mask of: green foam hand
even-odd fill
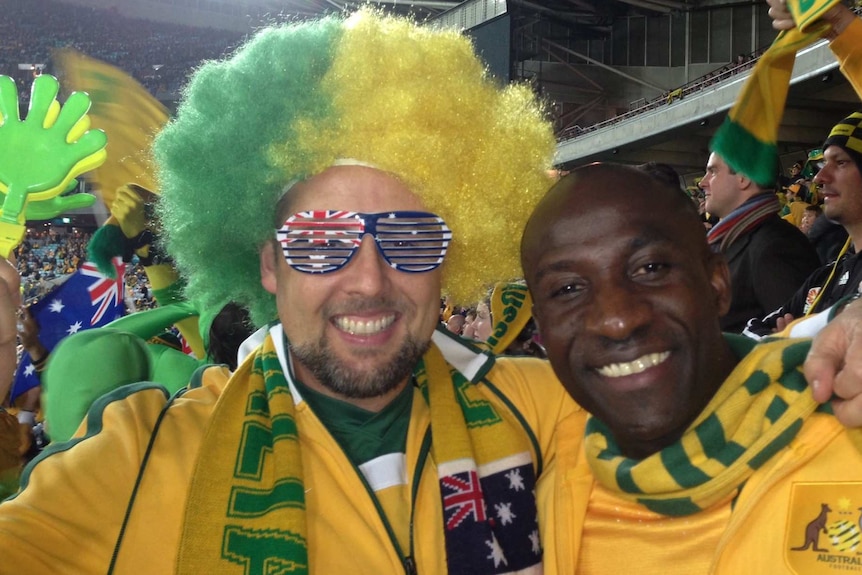
[[[25,231],[25,218],[48,219],[66,210],[92,204],[93,198],[81,194],[63,196],[75,177],[102,164],[106,157],[106,135],[100,130],[89,130],[90,121],[87,115],[90,105],[89,97],[83,92],[73,92],[62,107],[56,99],[59,89],[57,79],[48,75],[42,75],[34,79],[28,113],[25,120],[20,120],[17,89],[13,80],[7,76],[0,76],[0,192],[5,195],[0,216],[0,255],[7,257],[23,238]]]
[[[26,221],[37,220],[47,220],[52,219],[67,211],[79,208],[89,207],[93,205],[96,199],[93,195],[85,193],[71,194],[77,187],[78,181],[72,178],[69,182],[66,188],[60,195],[50,198],[38,201],[31,201],[26,204],[25,211]],[[5,192],[0,192],[0,207],[6,196]]]

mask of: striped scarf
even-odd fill
[[[306,574],[310,571],[306,523],[307,519],[301,448],[292,394],[279,361],[271,334],[251,357],[239,367],[219,399],[203,441],[201,452],[208,454],[197,462],[191,485],[177,570],[179,574],[220,573],[232,564],[245,565],[248,575],[281,572]],[[451,367],[433,344],[413,374],[430,408],[433,459],[438,466],[448,568],[449,574],[476,575],[515,572],[529,574],[542,572],[534,493],[536,474],[526,434],[513,413],[502,414],[487,402],[474,397],[473,384]],[[495,521],[494,512],[501,509],[512,511],[507,518]]]
[[[517,338],[532,317],[532,297],[526,285],[517,283],[498,282],[492,291],[490,307],[493,324],[493,330],[486,342],[494,355],[503,355],[511,344],[515,342]]]
[[[642,460],[634,460],[623,456],[606,426],[592,416],[587,422],[585,442],[586,455],[595,476],[600,483],[625,498],[639,503],[653,511],[667,516],[681,516],[693,514],[709,507],[727,496],[740,486],[760,467],[794,438],[808,416],[817,409],[800,368],[810,347],[809,341],[779,340],[758,344],[741,336],[725,335],[737,355],[745,355],[706,408],[677,442]]]
[[[779,202],[775,194],[767,193],[754,196],[735,209],[708,231],[707,238],[713,251],[724,253],[736,239],[754,229],[767,219],[776,215],[779,209]]]
[[[785,105],[797,51],[818,41],[829,25],[818,19],[841,0],[787,0],[787,5],[798,27],[780,33],[769,48],[759,59],[751,75],[747,80],[728,115],[715,134],[710,144],[710,149],[718,153],[733,170],[745,175],[763,187],[774,185],[778,161],[777,139]]]

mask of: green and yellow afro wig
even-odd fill
[[[320,173],[339,159],[351,157],[396,175],[451,227],[454,237],[443,267],[444,290],[459,302],[475,301],[493,282],[520,277],[518,250],[521,232],[531,211],[552,183],[547,175],[554,149],[553,133],[531,91],[525,86],[500,87],[485,72],[468,39],[455,32],[422,27],[410,21],[364,9],[350,15],[263,29],[229,58],[204,64],[191,79],[177,114],[158,137],[154,146],[161,191],[159,211],[169,251],[187,282],[187,296],[207,308],[233,301],[248,307],[257,326],[277,317],[274,297],[260,286],[258,250],[274,236],[275,205],[289,183]]]

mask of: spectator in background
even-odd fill
[[[782,190],[795,183],[802,177],[801,173],[803,169],[803,161],[797,161],[788,168],[787,173],[781,173],[778,178],[777,183],[777,187]]]
[[[470,339],[475,339],[475,324],[477,317],[475,309],[468,309],[465,314],[465,322],[461,334],[464,337]]]
[[[450,316],[448,320],[445,322],[446,328],[449,332],[457,335],[461,335],[464,327],[465,321],[465,317],[462,315],[457,313]]]
[[[700,185],[699,180],[697,181],[692,197],[697,207],[697,211],[706,230],[710,230],[719,221],[718,217],[706,211],[706,194]]]
[[[799,183],[795,183],[784,188],[785,203],[780,212],[781,217],[790,222],[798,228],[800,228],[805,210],[811,204],[804,200],[802,196],[807,194],[807,190]]]
[[[824,201],[823,209],[825,217],[841,226],[850,237],[836,262],[822,266],[810,275],[794,294],[768,315],[751,318],[746,327],[745,334],[755,338],[770,335],[774,332],[782,330],[794,319],[825,310],[845,298],[858,295],[862,289],[862,265],[859,254],[850,248],[862,240],[862,112],[855,112],[833,127],[823,146],[824,165],[815,176],[814,181],[820,186]]]
[[[446,323],[455,312],[455,305],[450,295],[446,295],[443,299],[441,306],[441,322]]]
[[[712,250],[725,254],[731,273],[732,296],[729,312],[721,318],[722,329],[729,332],[741,333],[750,317],[761,317],[778,307],[789,298],[819,264],[816,253],[804,234],[791,224],[778,216],[779,202],[772,192],[763,188],[749,178],[733,171],[717,153],[713,152],[709,157],[705,174],[700,183],[706,194],[705,209],[721,219],[707,234]]]
[[[479,301],[476,307],[476,318],[472,325],[472,338],[479,341],[486,341],[492,332],[493,326],[489,305],[487,301]]]
[[[8,407],[14,408],[19,423],[21,436],[19,452],[25,461],[29,461],[39,450],[34,448],[35,442],[34,432],[37,424],[37,415],[41,410],[42,387],[41,383],[18,394],[10,393]],[[40,327],[37,321],[32,315],[28,306],[21,310],[18,334],[22,349],[28,353],[35,373],[41,378],[47,364],[49,353],[39,338]]]
[[[807,235],[809,235],[809,233],[816,220],[822,216],[822,211],[819,205],[808,205],[805,210],[800,223],[800,230]]]
[[[796,161],[789,170],[789,175],[790,179],[794,182],[801,177],[800,175],[802,171],[803,167],[803,163],[800,161]]]

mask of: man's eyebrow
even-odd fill
[[[574,263],[574,260],[568,258],[564,259],[557,259],[537,270],[536,277],[536,283],[540,282],[547,275],[557,272],[564,272],[570,270]]]
[[[650,227],[638,233],[638,235],[630,239],[627,246],[629,254],[633,253],[638,250],[651,245],[676,245],[676,242],[663,231],[654,227]],[[581,248],[567,250],[565,255],[550,262],[543,266],[537,271],[536,276],[537,281],[541,280],[545,275],[556,272],[564,272],[569,270],[577,261],[569,255]]]
[[[652,245],[671,244],[671,245],[675,243],[667,234],[659,230],[650,228],[642,231],[629,242],[629,251],[633,252],[639,249]]]

